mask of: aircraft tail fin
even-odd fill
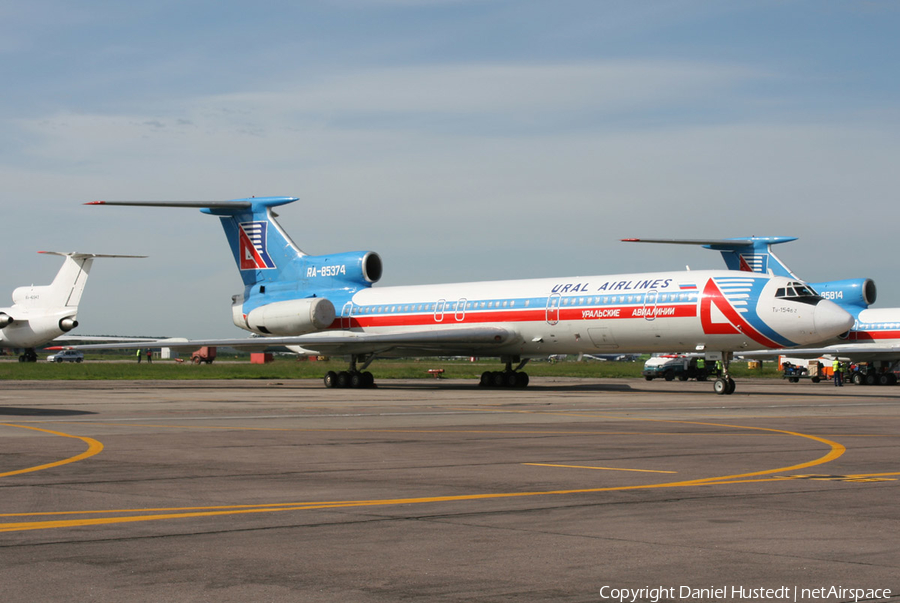
[[[189,201],[97,201],[86,204],[91,205],[114,205],[200,208],[201,212],[219,217],[232,251],[235,262],[245,286],[251,286],[258,283],[278,282],[299,279],[305,253],[297,247],[277,221],[273,208],[300,200],[295,197],[256,197],[219,202]]]
[[[82,296],[94,258],[143,258],[144,256],[93,254],[89,253],[67,252],[41,251],[42,254],[59,255],[65,258],[63,264],[50,285],[42,286],[27,286],[17,288],[13,293],[14,304],[29,308],[77,308]]]
[[[626,242],[660,243],[669,244],[699,245],[709,249],[720,251],[727,266],[730,270],[736,270],[781,276],[795,279],[799,278],[770,249],[772,245],[796,240],[796,237],[741,237],[735,238],[714,240],[702,239],[622,239]]]

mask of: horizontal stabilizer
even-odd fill
[[[728,245],[738,247],[748,247],[753,245],[752,241],[742,239],[736,240],[723,239],[719,240],[703,239],[650,239],[628,238],[621,241],[626,242],[654,243],[665,244],[671,244],[694,245],[704,246],[721,245]]]
[[[798,278],[771,250],[772,245],[796,240],[796,237],[742,237],[726,239],[644,239],[636,238],[622,239],[623,242],[657,243],[666,244],[699,245],[708,249],[720,251],[727,266],[730,270],[736,270],[781,276],[789,278]]]
[[[238,201],[219,202],[213,201],[95,201],[84,203],[84,205],[104,205],[127,206],[171,207],[196,208],[221,208],[248,209],[251,205],[249,201],[242,202]]]
[[[783,243],[797,240],[797,237],[739,237],[741,238],[718,239],[657,239],[635,238],[622,239],[623,242],[636,242],[670,244],[698,245],[717,250],[751,247],[761,244],[768,245]]]
[[[225,201],[96,201],[84,203],[87,205],[105,205],[118,206],[195,208],[219,211],[210,212],[218,215],[256,210],[283,205],[299,200],[295,197],[253,197],[255,198],[240,199]]]
[[[96,254],[92,253],[70,252],[44,251],[40,251],[37,253],[69,257],[73,259],[94,258],[130,258],[141,259],[146,258],[149,256],[141,255],[130,255],[108,254]]]

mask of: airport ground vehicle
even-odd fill
[[[73,362],[80,363],[83,361],[84,357],[83,353],[77,350],[63,350],[47,356],[47,361],[59,363],[64,362]]]
[[[191,353],[191,362],[194,364],[212,364],[216,357],[217,349],[215,346],[204,346]]]
[[[642,373],[645,379],[649,381],[655,378],[662,378],[669,382],[677,378],[683,382],[692,378],[703,382],[711,375],[715,375],[715,362],[710,363],[704,368],[697,368],[698,356],[678,355],[664,355],[650,358],[645,363]]]
[[[896,373],[888,367],[877,368],[874,363],[868,362],[862,362],[850,366],[845,379],[848,381],[858,385],[893,385],[897,383],[898,379]]]
[[[820,382],[823,378],[828,379],[831,375],[826,375],[823,370],[821,362],[813,361],[809,362],[808,365],[798,364],[785,360],[781,364],[784,379],[788,379],[791,383],[796,383],[805,378],[809,378],[814,383]]]

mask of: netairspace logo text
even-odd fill
[[[836,600],[844,602],[851,601],[889,599],[891,595],[891,589],[873,588],[846,588],[842,586],[824,586],[816,588],[804,588],[796,586],[783,586],[776,588],[732,586],[697,588],[687,586],[669,587],[619,588],[604,586],[599,590],[601,599],[632,603],[639,601],[647,601],[654,603],[664,600],[700,601],[743,600],[762,601],[769,600],[796,603],[802,601]]]

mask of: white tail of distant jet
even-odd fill
[[[25,286],[15,289],[12,294],[13,306],[0,309],[0,348],[23,349],[20,361],[36,361],[35,348],[61,336],[78,326],[77,311],[94,258],[135,258],[143,256],[109,255],[82,253],[68,253],[44,251],[39,253],[59,255],[65,258],[62,266],[50,285],[40,286]]]
[[[727,362],[735,350],[796,346],[834,336],[852,325],[852,317],[834,304],[797,287],[783,295],[792,279],[732,271],[669,272],[373,288],[382,275],[382,260],[370,250],[315,256],[301,252],[276,221],[272,208],[299,200],[292,197],[268,197],[219,202],[96,202],[91,204],[193,207],[220,218],[245,289],[233,298],[233,320],[237,326],[265,337],[187,342],[178,347],[218,345],[257,349],[280,344],[300,352],[351,356],[350,370],[325,374],[327,387],[361,387],[373,385],[374,379],[365,369],[376,357],[455,355],[499,357],[506,370],[482,374],[481,385],[512,387],[528,385],[528,375],[520,370],[530,358],[555,354],[652,352],[679,349],[697,350],[726,362],[726,374],[714,384],[717,394],[733,393],[734,383],[727,373]]]

